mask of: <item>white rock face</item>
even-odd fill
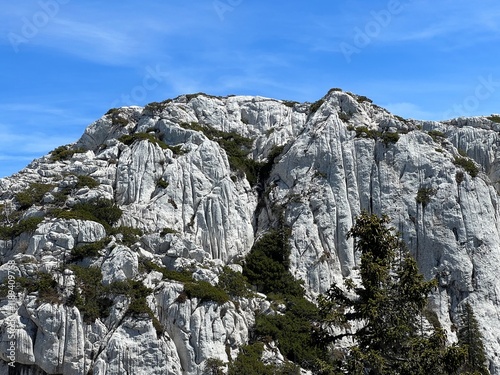
[[[359,259],[347,234],[361,210],[388,215],[411,251],[427,279],[436,277],[440,285],[431,297],[431,304],[452,342],[456,339],[453,329],[460,308],[468,301],[473,307],[483,333],[491,374],[500,374],[500,280],[497,275],[500,264],[500,161],[499,125],[483,117],[454,119],[443,123],[404,120],[352,94],[332,90],[314,113],[308,104],[292,103],[259,97],[240,96],[221,98],[199,95],[193,98],[185,96],[145,108],[129,107],[113,111],[91,124],[73,148],[81,150],[68,159],[54,161],[49,155],[35,161],[14,176],[0,180],[0,218],[4,225],[16,221],[15,213],[19,208],[15,195],[35,183],[51,185],[49,193],[20,215],[25,219],[46,216],[35,230],[0,240],[0,280],[5,282],[10,272],[32,279],[39,271],[53,274],[64,301],[70,297],[75,285],[75,274],[67,269],[76,248],[103,240],[106,244],[95,257],[78,261],[80,266],[101,268],[103,286],[117,281],[140,280],[150,289],[146,299],[151,312],[136,316],[126,314],[130,299],[122,295],[111,300],[109,317],[87,324],[77,307],[58,302],[44,303],[35,294],[18,290],[15,303],[4,298],[0,305],[0,373],[6,372],[7,321],[12,318],[16,321],[16,360],[22,374],[107,374],[203,374],[206,359],[218,359],[227,363],[249,339],[256,312],[270,308],[264,298],[222,303],[185,298],[183,283],[167,279],[157,270],[144,269],[146,260],[173,270],[188,269],[194,272],[194,278],[216,284],[223,265],[238,269],[237,263],[249,252],[256,238],[283,218],[291,230],[291,272],[303,281],[311,299],[347,277],[356,278]],[[274,161],[267,180],[254,185],[231,165],[235,161],[208,130],[200,131],[200,125],[254,139],[249,157],[263,163],[275,145],[284,149]],[[116,227],[134,227],[144,234],[130,243],[96,220],[59,219],[48,211],[68,208],[97,198],[112,199],[124,212]],[[475,177],[453,162],[463,154],[475,161],[479,171]],[[99,183],[98,187],[75,186],[79,176],[90,176]],[[416,202],[420,189],[429,191],[428,202]],[[398,142],[390,142],[390,133],[399,133]],[[16,263],[12,269],[5,264],[11,260]]]

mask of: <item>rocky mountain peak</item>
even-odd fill
[[[258,238],[282,222],[289,229],[290,271],[297,280],[302,280],[309,300],[348,277],[356,280],[359,258],[347,233],[361,210],[388,215],[408,246],[426,279],[437,278],[438,286],[430,298],[429,308],[437,314],[450,342],[456,340],[455,326],[460,308],[469,302],[477,315],[492,374],[500,374],[500,282],[496,274],[500,263],[499,193],[500,189],[499,116],[460,118],[439,122],[406,119],[392,114],[363,97],[334,88],[314,104],[246,96],[216,97],[204,94],[184,95],[148,106],[113,108],[88,127],[76,143],[58,148],[12,176],[0,180],[0,220],[0,279],[6,286],[10,275],[17,276],[16,299],[1,299],[0,373],[8,370],[9,321],[15,321],[16,359],[24,374],[117,374],[132,373],[165,374],[203,374],[210,360],[231,361],[249,340],[257,312],[268,315],[278,310],[260,293],[238,298],[219,294],[222,274],[241,273],[241,264]],[[266,351],[268,358],[283,358],[272,344]]]

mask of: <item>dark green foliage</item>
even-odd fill
[[[458,331],[458,344],[463,347],[467,353],[466,358],[466,362],[463,371],[473,374],[484,375],[489,375],[490,373],[486,366],[487,361],[482,340],[483,340],[476,317],[470,304],[466,302],[460,317],[460,327]]]
[[[320,358],[324,357],[324,352],[313,336],[312,323],[318,320],[319,316],[318,310],[316,306],[302,297],[287,296],[286,307],[286,311],[283,315],[279,314],[273,315],[265,315],[261,314],[256,316],[255,334],[259,340],[266,342],[273,340],[277,342],[281,353],[288,359],[306,368],[313,368],[312,364],[316,363]]]
[[[86,151],[87,150],[81,149],[73,149],[69,146],[59,146],[51,152],[51,160],[54,161],[62,161],[71,159],[75,153],[82,153]]]
[[[419,188],[416,198],[416,202],[424,207],[429,203],[430,203],[431,198],[436,194],[436,190],[432,188]]]
[[[315,113],[324,103],[325,102],[324,99],[321,99],[311,104],[309,109],[310,111],[310,113]]]
[[[54,186],[49,184],[33,183],[27,189],[14,195],[19,204],[21,209],[26,209],[30,207],[35,204],[39,204],[46,193],[52,190]]]
[[[479,172],[479,170],[475,163],[471,159],[464,157],[455,157],[454,164],[461,167],[473,178],[477,176]]]
[[[380,132],[373,130],[368,129],[366,126],[360,126],[355,128],[356,133],[356,137],[359,138],[363,137],[366,138],[376,139],[380,136]]]
[[[178,231],[171,228],[165,228],[160,232],[160,236],[163,237],[167,235],[168,234],[175,234],[179,233]]]
[[[93,323],[98,318],[105,318],[109,315],[112,302],[107,296],[107,292],[102,283],[102,274],[100,269],[95,267],[82,267],[73,265],[69,267],[75,273],[75,289],[71,298],[67,303],[76,306],[83,315],[84,322],[89,323]]]
[[[453,374],[460,364],[463,352],[454,347],[446,348],[446,336],[439,327],[428,335],[423,333],[420,324],[427,302],[427,296],[436,285],[435,280],[426,281],[419,272],[415,261],[400,241],[387,226],[389,219],[385,216],[380,217],[363,212],[356,220],[355,226],[349,231],[349,235],[355,239],[355,250],[361,253],[361,263],[360,268],[361,286],[356,288],[352,282],[346,283],[346,288],[357,295],[353,298],[336,285],[332,285],[329,291],[318,299],[322,320],[326,327],[334,326],[345,329],[355,322],[361,328],[333,336],[330,331],[323,331],[319,338],[326,343],[333,342],[342,337],[354,336],[358,343],[351,348],[348,358],[339,358],[339,366],[343,372],[351,374]]]
[[[121,226],[116,228],[112,228],[109,230],[109,234],[113,235],[120,234],[122,235],[122,243],[128,246],[130,246],[137,242],[140,237],[143,236],[143,232],[140,229],[127,226]]]
[[[99,182],[97,181],[93,178],[89,176],[80,175],[76,177],[78,178],[77,182],[75,186],[76,189],[81,189],[79,188],[88,187],[90,190],[99,186]]]
[[[253,145],[253,139],[242,136],[235,132],[223,132],[207,125],[203,126],[197,123],[191,122],[193,123],[181,123],[180,126],[184,128],[199,131],[205,134],[209,139],[218,143],[225,151],[228,157],[228,160],[232,170],[244,174],[251,185],[255,185],[258,181],[258,177],[261,164],[248,157]]]
[[[261,360],[262,353],[264,348],[262,343],[255,343],[250,345],[246,345],[240,348],[240,352],[234,362],[230,363],[228,369],[228,375],[299,375],[300,373],[299,368],[298,368],[292,364],[284,364],[283,366],[279,367],[275,365],[266,365]]]
[[[227,293],[223,290],[217,287],[213,286],[209,283],[205,281],[196,281],[194,282],[186,282],[184,288],[184,292],[188,298],[198,298],[201,302],[208,301],[213,301],[219,304],[223,304],[229,301],[229,297]]]
[[[299,103],[295,101],[291,101],[286,100],[282,101],[283,104],[288,107],[293,108],[296,104],[300,104]]]
[[[455,177],[455,179],[457,183],[458,184],[462,183],[464,180],[464,173],[461,171],[457,171]]]
[[[152,133],[135,133],[130,135],[125,135],[119,138],[118,140],[123,143],[130,146],[137,141],[141,141],[145,140],[149,142],[158,146],[163,149],[167,149],[171,150],[174,155],[181,155],[185,153],[182,149],[182,146],[178,145],[174,146],[167,145],[166,143],[159,139]]]
[[[258,173],[258,179],[263,185],[270,176],[273,167],[275,163],[277,158],[282,154],[285,146],[277,146],[275,145],[270,151],[267,158],[266,162],[260,165]]]
[[[265,234],[255,243],[250,252],[246,257],[243,269],[243,274],[248,280],[258,291],[266,294],[273,293],[281,294],[283,291],[292,296],[303,296],[303,290],[302,283],[294,278],[289,271],[289,260],[290,250],[288,242],[289,232],[285,227],[278,230],[272,230]]]
[[[30,217],[10,226],[0,226],[0,239],[5,240],[10,240],[21,235],[23,233],[31,233],[35,231],[38,226],[44,219],[40,217]]]
[[[399,140],[400,136],[397,132],[385,132],[381,134],[381,139],[387,147],[388,144],[395,143]]]
[[[162,102],[152,102],[146,105],[144,109],[144,111],[149,113],[153,115],[159,115],[165,109],[167,105],[167,104],[172,101],[170,99]]]
[[[17,278],[17,281],[22,288],[26,289],[28,293],[38,292],[38,301],[41,303],[51,303],[56,304],[62,302],[58,290],[58,284],[50,274],[42,272],[38,272],[34,277],[21,277]]]
[[[157,183],[157,186],[163,189],[166,189],[169,185],[169,183],[165,180],[162,178],[160,178]]]
[[[53,210],[51,215],[63,219],[71,219],[95,221],[103,224],[108,231],[112,228],[110,227],[115,224],[122,216],[122,211],[113,201],[100,198],[88,202],[76,204],[70,211],[60,210]]]
[[[252,296],[251,287],[247,280],[241,273],[234,271],[228,267],[224,267],[222,272],[219,276],[219,280],[218,287],[225,291],[229,295],[232,297],[243,297],[248,298]]]
[[[327,94],[330,94],[334,92],[343,92],[343,89],[339,88],[331,88],[328,92]]]
[[[225,363],[222,360],[214,358],[210,358],[205,361],[204,366],[204,375],[223,375],[225,374],[223,368],[225,367]]]
[[[149,260],[145,259],[141,259],[140,265],[143,267],[146,272],[150,272],[153,270],[162,273],[164,278],[185,283],[188,282],[193,282],[192,274],[187,271],[178,271],[168,270],[167,268],[160,266]]]
[[[500,116],[496,115],[492,115],[486,118],[491,121],[496,123],[500,123]]]
[[[432,138],[435,142],[440,141],[445,138],[445,134],[443,132],[435,130],[432,130],[427,133],[432,137]]]
[[[369,102],[367,103],[372,103],[373,101],[367,97],[365,96],[357,96],[356,99],[358,103]]]
[[[71,261],[79,261],[83,259],[88,257],[90,258],[99,256],[99,252],[106,247],[109,242],[109,238],[105,238],[96,242],[83,245],[73,248],[71,252]]]

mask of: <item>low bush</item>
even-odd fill
[[[36,204],[40,204],[45,194],[52,190],[54,187],[54,185],[48,184],[35,183],[31,183],[29,187],[25,190],[16,194],[15,193],[15,197],[20,206],[21,209],[26,209]]]
[[[385,132],[381,134],[381,139],[387,147],[388,144],[395,143],[399,140],[400,136],[397,132]]]
[[[71,219],[95,221],[101,223],[109,232],[112,226],[122,217],[122,211],[113,201],[101,198],[87,202],[75,204],[72,209],[68,211],[60,209],[51,210],[51,215],[63,219]]]
[[[369,129],[365,126],[360,126],[355,128],[356,133],[356,137],[358,138],[362,137],[367,138],[376,139],[380,136],[380,132],[377,132],[379,131]]]
[[[32,217],[19,221],[18,223],[8,226],[0,226],[0,239],[5,240],[10,240],[21,235],[23,233],[31,233],[35,231],[38,226],[44,219],[40,217]]]
[[[232,297],[242,297],[249,298],[254,294],[251,290],[251,286],[243,275],[244,274],[234,271],[228,267],[224,267],[222,272],[219,277],[218,287],[225,291],[229,295]]]
[[[69,146],[59,146],[51,152],[51,160],[54,161],[59,161],[70,160],[76,152],[77,153],[82,153],[86,152],[86,150],[81,148],[77,149],[73,149]]]
[[[144,270],[146,272],[150,272],[153,270],[162,273],[164,278],[175,281],[184,282],[182,283],[189,282],[193,282],[192,274],[187,271],[180,271],[168,270],[167,268],[160,266],[149,260],[145,259],[141,259],[140,265]]]
[[[41,303],[51,303],[56,304],[61,302],[61,298],[58,289],[58,284],[50,274],[42,272],[38,272],[34,277],[26,278],[28,277],[17,277],[17,283],[29,293],[38,292],[38,301]]]
[[[81,188],[88,187],[90,190],[99,186],[99,182],[97,181],[93,178],[89,176],[80,175],[78,176],[77,177],[77,182],[75,186],[75,188],[79,189]]]
[[[71,252],[71,261],[79,261],[85,258],[90,258],[99,256],[99,252],[106,247],[109,242],[109,238],[105,238],[96,242],[83,245],[73,248]]]
[[[464,157],[455,157],[454,164],[457,166],[461,167],[473,178],[477,176],[479,172],[479,170],[475,163],[471,159]]]
[[[229,297],[227,293],[223,290],[217,287],[216,287],[205,281],[196,281],[194,282],[189,282],[185,283],[184,287],[184,291],[189,298],[198,298],[202,302],[209,301],[213,301],[219,304],[223,304],[229,301]]]
[[[436,142],[440,141],[445,138],[445,134],[443,132],[435,130],[432,130],[428,132],[428,135],[432,137],[432,139]]]
[[[492,115],[486,118],[491,121],[496,123],[500,123],[500,116],[498,115]]]
[[[130,246],[137,242],[142,235],[143,237],[143,231],[137,228],[135,228],[127,226],[121,226],[116,228],[112,228],[109,230],[109,234],[112,235],[121,234],[122,236],[122,243],[128,246]]]
[[[419,188],[416,198],[416,202],[424,207],[429,203],[432,197],[432,196],[436,194],[436,190],[432,188]]]
[[[315,113],[324,103],[325,102],[324,99],[321,99],[311,104],[309,108],[310,113]]]

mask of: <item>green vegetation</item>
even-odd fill
[[[365,126],[359,126],[354,129],[356,132],[356,138],[360,138],[362,137],[367,138],[376,139],[380,136],[380,132],[377,132],[379,131],[369,129]]]
[[[50,274],[42,272],[38,272],[34,277],[21,277],[17,278],[17,281],[21,287],[25,289],[29,293],[38,292],[38,301],[41,303],[50,303],[57,304],[61,302],[58,290],[58,284]]]
[[[334,365],[338,372],[353,374],[454,374],[464,361],[464,350],[456,346],[446,347],[446,339],[444,331],[439,327],[435,327],[431,333],[424,333],[420,326],[427,303],[427,296],[436,285],[436,280],[426,281],[418,271],[416,263],[402,243],[387,226],[389,219],[385,216],[380,217],[364,212],[356,220],[354,227],[349,231],[349,236],[355,238],[355,250],[361,253],[360,275],[362,284],[357,288],[349,279],[344,286],[350,293],[333,284],[326,294],[318,298],[321,320],[320,341],[326,345],[346,337],[352,337],[357,341],[350,349],[348,355],[341,355],[336,358]],[[333,334],[331,327],[344,329],[343,333]],[[346,330],[347,327],[357,327],[352,330]]]
[[[71,252],[71,261],[76,262],[84,259],[85,258],[89,258],[98,257],[100,251],[106,247],[109,242],[109,238],[105,238],[96,242],[83,245],[73,248]]]
[[[462,370],[469,374],[485,375],[489,375],[490,373],[486,366],[487,362],[483,342],[483,338],[480,332],[478,323],[474,313],[472,307],[469,303],[466,303],[460,317],[460,327],[458,331],[458,344],[465,348],[467,356],[466,357],[466,362]]]
[[[500,123],[500,116],[498,115],[492,115],[486,118],[491,121],[496,123]]]
[[[311,114],[316,112],[324,103],[326,101],[323,99],[321,99],[311,104],[309,110]]]
[[[170,280],[176,281],[184,283],[193,282],[192,273],[185,270],[181,271],[168,270],[167,268],[158,265],[149,260],[145,259],[141,259],[140,265],[144,270],[144,271],[149,273],[153,270],[162,273],[164,278]]]
[[[416,202],[424,207],[429,203],[430,203],[431,198],[436,194],[436,190],[432,188],[419,188],[416,198]]]
[[[444,133],[440,131],[434,130],[432,130],[428,132],[428,135],[432,137],[432,139],[436,142],[443,140],[446,137]]]
[[[358,103],[368,102],[369,103],[373,103],[373,101],[367,97],[365,96],[356,96],[356,99]]]
[[[19,204],[21,209],[26,209],[36,204],[40,204],[45,194],[52,190],[54,187],[54,185],[37,183],[31,183],[29,187],[25,190],[14,195]]]
[[[171,102],[173,100],[169,99],[168,100],[161,102],[152,102],[146,105],[144,109],[144,111],[152,114],[153,115],[159,115],[166,108],[167,104]]]
[[[461,184],[464,180],[464,176],[465,177],[463,172],[461,171],[457,171],[455,177],[455,181],[456,179],[457,184]]]
[[[292,363],[286,363],[282,366],[278,366],[269,364],[264,364],[261,360],[264,347],[264,343],[253,343],[255,344],[246,345],[240,348],[240,352],[235,360],[229,364],[228,371],[228,375],[300,375],[300,369]]]
[[[89,176],[80,175],[78,176],[77,177],[77,182],[75,186],[76,189],[80,189],[86,187],[90,188],[91,189],[95,188],[99,186],[99,182],[97,181],[93,178]]]
[[[235,132],[223,132],[207,125],[203,126],[197,123],[191,122],[193,123],[181,123],[180,126],[184,128],[203,132],[209,139],[218,143],[226,152],[232,170],[238,172],[242,175],[245,175],[251,185],[255,185],[258,181],[259,171],[261,164],[248,157],[253,145],[253,140],[250,138],[244,137]]]
[[[157,186],[163,189],[164,189],[168,188],[169,184],[167,181],[162,178],[160,178],[157,182]]]
[[[114,224],[122,217],[122,210],[111,200],[99,198],[88,202],[76,204],[72,209],[68,211],[60,209],[51,210],[51,215],[63,219],[73,219],[94,221],[100,223],[109,231]]]
[[[400,136],[397,132],[385,132],[381,134],[381,139],[384,143],[386,146],[391,143],[395,143],[399,140]]]
[[[35,231],[39,224],[43,221],[43,217],[32,217],[22,220],[15,224],[8,226],[0,226],[0,240],[11,240],[19,236],[23,233],[31,233]]]
[[[160,232],[160,236],[163,237],[167,235],[168,234],[176,234],[180,233],[178,231],[171,228],[165,228]]]
[[[83,153],[87,151],[83,149],[73,149],[69,146],[59,146],[51,152],[51,160],[55,162],[56,161],[62,161],[71,159],[75,153]]]
[[[152,133],[133,133],[135,134],[125,135],[121,136],[118,140],[123,143],[129,146],[133,144],[133,143],[137,141],[141,141],[145,140],[160,147],[162,149],[167,149],[171,150],[174,155],[180,155],[184,154],[184,152],[181,145],[172,146],[168,145],[164,142],[162,140],[158,139],[156,135]]]
[[[228,267],[224,267],[222,272],[219,276],[219,282],[217,286],[224,291],[231,297],[242,297],[249,298],[253,296],[250,285],[245,277],[241,273],[234,271]]]
[[[121,234],[122,238],[121,242],[126,245],[130,246],[137,242],[141,236],[143,236],[144,233],[140,229],[127,226],[121,226],[119,227],[110,229],[109,232],[110,235],[114,235]]]
[[[282,101],[283,104],[288,107],[292,108],[297,104],[299,104],[299,102],[295,101],[291,101],[286,100]]]
[[[265,234],[256,242],[247,256],[243,268],[243,275],[248,279],[249,283],[255,287],[257,291],[267,294],[283,294],[294,296],[303,296],[303,290],[302,283],[294,278],[289,271],[290,260],[289,262],[290,250],[288,242],[289,236],[289,231],[286,227],[278,230],[271,230]]]
[[[198,298],[201,302],[208,301],[213,301],[219,304],[223,304],[229,301],[229,297],[227,293],[223,290],[217,287],[212,285],[208,282],[204,281],[197,281],[193,282],[189,282],[185,283],[184,288],[184,292],[188,298]]]
[[[473,178],[477,176],[479,172],[479,170],[475,163],[471,159],[464,157],[455,157],[454,164],[457,166],[461,167]]]

